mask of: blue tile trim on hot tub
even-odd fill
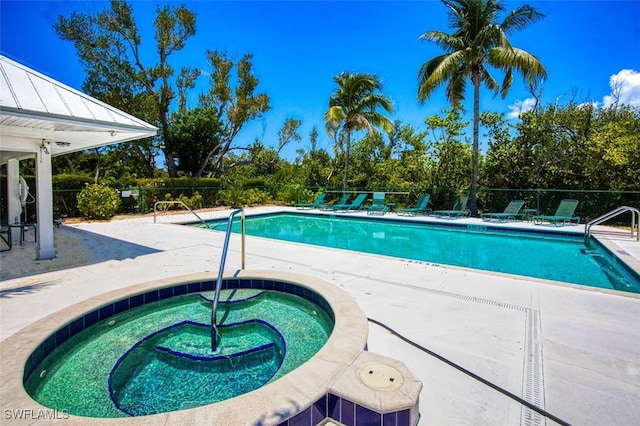
[[[328,393],[319,399],[309,407],[301,412],[282,422],[277,426],[312,426],[316,425],[324,419],[328,417],[347,426],[411,426],[411,409],[406,409],[382,414],[375,411],[352,402],[347,399]]]
[[[215,279],[201,282],[179,284],[134,295],[118,300],[87,313],[80,317],[61,327],[48,337],[39,345],[35,349],[28,358],[25,363],[23,374],[23,380],[27,379],[41,362],[57,347],[70,338],[87,328],[116,314],[135,307],[172,297],[181,295],[211,291],[215,290]],[[270,279],[231,279],[223,280],[222,289],[249,288],[266,289],[290,293],[306,299],[321,307],[328,315],[333,322],[335,322],[335,316],[329,304],[322,296],[310,289],[292,283],[277,281]]]

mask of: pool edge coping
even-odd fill
[[[37,346],[63,326],[83,315],[115,301],[149,291],[192,282],[216,280],[211,273],[202,272],[146,282],[107,292],[71,305],[25,327],[0,343],[0,395],[4,411],[14,410],[31,413],[30,421],[45,419],[37,416],[43,413],[52,414],[71,423],[86,424],[88,418],[95,425],[128,422],[139,424],[153,424],[209,422],[222,418],[235,424],[279,424],[314,403],[329,392],[340,393],[334,386],[347,371],[355,369],[366,348],[368,333],[368,321],[355,301],[346,292],[331,284],[317,278],[284,272],[265,270],[241,270],[230,276],[225,275],[224,279],[276,279],[313,290],[326,300],[334,312],[335,322],[334,330],[325,344],[312,358],[281,378],[263,387],[225,401],[191,409],[130,418],[89,418],[72,415],[40,405],[28,395],[24,387],[23,378],[26,361]],[[351,402],[367,404],[372,402],[365,397]],[[413,383],[418,395],[422,386],[421,382]],[[367,353],[384,361],[384,357],[368,352]],[[401,361],[389,360],[401,365]],[[412,404],[417,405],[417,396]]]

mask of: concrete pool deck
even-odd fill
[[[352,296],[367,317],[385,324],[405,337],[538,406],[566,422],[577,425],[640,425],[640,295],[595,289],[378,256],[246,236],[246,265],[248,269],[283,271],[310,276],[332,283]],[[58,257],[49,261],[36,261],[33,241],[1,254],[0,291],[0,336],[3,340],[43,318],[66,307],[104,293],[153,280],[200,272],[216,277],[224,235],[202,229],[182,227],[174,223],[194,220],[189,214],[159,216],[156,224],[150,216],[99,222],[81,222],[62,226],[54,232]],[[544,418],[502,394],[408,344],[377,325],[369,323],[368,350],[403,362],[424,384],[420,397],[420,425],[466,424],[481,425],[545,424]],[[627,236],[610,235],[611,247],[630,256],[640,266],[640,244]],[[225,270],[230,275],[240,268],[240,238],[233,236]],[[204,219],[228,217],[230,210],[198,212]],[[288,210],[277,206],[247,209],[251,213]],[[458,219],[456,223],[482,224],[478,219]],[[4,422],[12,421],[5,414],[12,408],[2,403]],[[499,226],[534,227],[526,222]],[[407,220],[444,221],[431,218],[411,218]],[[581,231],[583,226],[556,229]]]

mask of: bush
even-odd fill
[[[92,219],[111,219],[117,212],[121,202],[120,195],[117,190],[106,186],[95,184],[87,184],[85,188],[77,195],[78,209],[83,216]]]

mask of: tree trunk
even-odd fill
[[[350,146],[350,131],[347,131],[346,135],[345,152],[345,166],[344,171],[343,186],[343,190],[346,191],[348,187],[348,170],[349,166]]]
[[[473,132],[472,155],[472,177],[470,193],[470,217],[478,217],[477,198],[478,170],[479,144],[479,122],[480,118],[479,107],[480,78],[478,76],[474,76],[473,80],[474,90],[473,112],[474,116],[473,121]]]

